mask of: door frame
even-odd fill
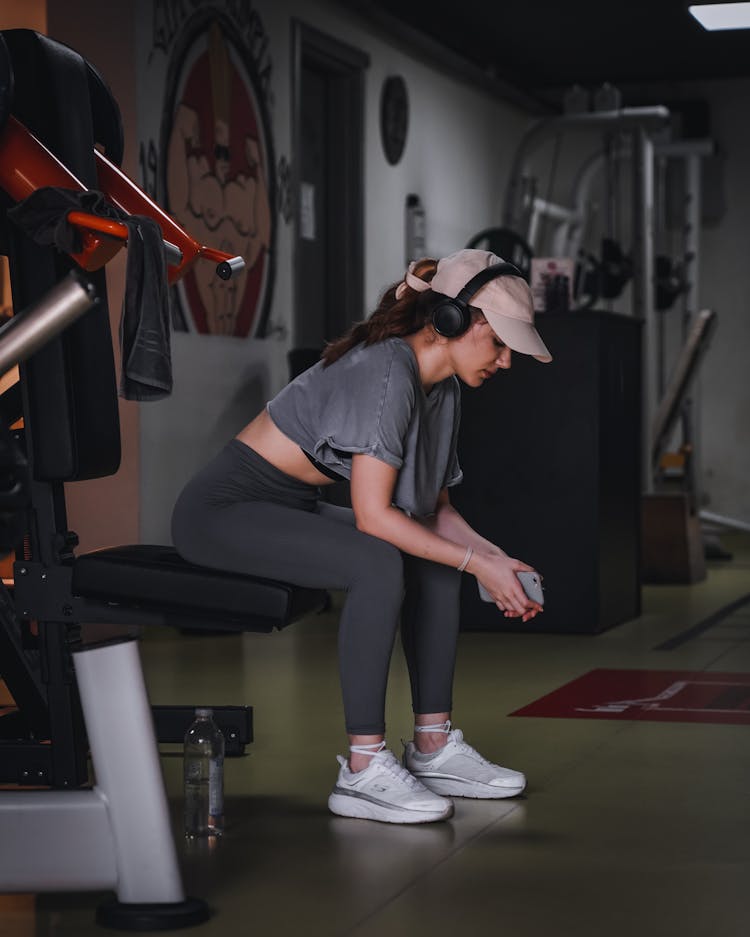
[[[303,64],[311,64],[323,71],[332,82],[341,114],[340,128],[347,128],[337,138],[337,143],[342,145],[341,179],[345,180],[340,192],[332,192],[326,209],[344,221],[339,228],[333,224],[330,229],[338,236],[328,253],[329,282],[337,282],[337,318],[344,330],[364,316],[364,76],[370,60],[367,54],[320,31],[297,19],[292,19],[292,184],[294,196],[294,233],[292,254],[293,276],[293,345],[296,340],[304,310],[304,285],[299,280],[298,247],[300,236],[300,208],[301,84]]]

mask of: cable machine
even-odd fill
[[[650,504],[661,496],[678,495],[685,500],[694,538],[700,539],[698,516],[713,519],[700,509],[699,433],[696,376],[717,324],[714,311],[700,309],[701,160],[715,152],[712,140],[669,141],[671,114],[665,106],[621,108],[619,91],[606,85],[595,96],[595,110],[586,110],[588,95],[570,93],[566,98],[567,113],[531,125],[516,150],[504,201],[501,226],[482,230],[468,246],[485,246],[521,265],[535,292],[535,301],[547,299],[547,311],[567,311],[568,301],[550,308],[549,281],[546,296],[539,286],[539,266],[570,274],[569,301],[573,310],[626,311],[642,323],[641,362],[641,485],[646,533]],[[584,159],[574,176],[567,200],[555,200],[555,176],[561,163],[561,140],[572,133],[585,148],[587,133],[597,140],[594,152]],[[552,146],[548,180],[544,188],[535,173],[543,146]],[[670,181],[680,181],[680,194],[672,200],[670,219],[666,208]],[[599,235],[599,251],[588,246]],[[703,578],[698,563],[693,578]]]

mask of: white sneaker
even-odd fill
[[[332,813],[342,816],[376,820],[383,822],[409,824],[426,823],[445,819],[454,813],[452,802],[431,792],[402,766],[390,751],[385,749],[373,755],[367,768],[357,772],[351,772],[345,758],[337,756],[340,767],[337,782],[328,800],[328,806]]]
[[[526,785],[526,779],[522,773],[496,765],[486,760],[472,747],[464,741],[461,730],[456,729],[448,732],[446,745],[433,754],[420,754],[412,741],[405,745],[404,766],[429,789],[439,795],[487,799],[496,799],[512,797],[521,793]]]

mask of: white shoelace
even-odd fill
[[[393,777],[400,782],[412,789],[421,789],[425,786],[405,768],[401,764],[390,751],[384,751],[382,757],[378,759],[380,766],[388,772]]]
[[[373,757],[377,756],[377,762],[381,768],[397,780],[412,789],[422,789],[424,785],[402,766],[393,753],[386,749],[386,741],[365,745],[356,745],[350,746],[350,751],[360,754],[369,755]]]
[[[386,740],[382,740],[381,742],[361,745],[350,745],[350,751],[359,754],[373,756],[386,749]]]
[[[415,733],[438,732],[445,734],[449,734],[451,730],[451,724],[450,719],[442,723],[429,725],[415,725],[414,728]]]

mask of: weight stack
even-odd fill
[[[597,633],[640,614],[641,381],[641,321],[608,311],[537,315],[536,324],[554,359],[545,365],[527,356],[514,353],[511,370],[499,373],[479,389],[464,388],[459,453],[465,481],[451,492],[452,501],[472,526],[511,555],[537,568],[544,578],[546,611],[527,624],[505,618],[494,605],[480,601],[474,576],[462,577],[461,626],[463,630],[575,633]]]

